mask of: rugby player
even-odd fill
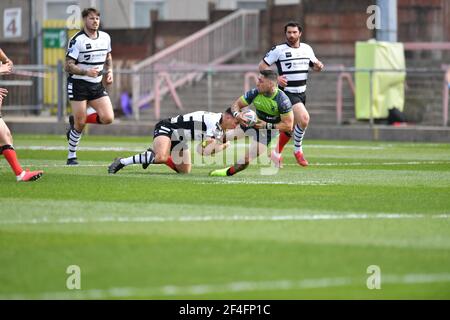
[[[226,130],[237,128],[238,121],[233,115],[229,107],[224,113],[216,113],[201,111],[194,112],[159,121],[155,126],[153,138],[153,147],[142,153],[126,158],[116,158],[108,168],[108,173],[114,174],[126,166],[134,164],[141,164],[144,169],[153,164],[165,164],[178,173],[189,173],[191,170],[191,155],[188,147],[189,141],[201,141],[196,150],[203,155],[211,155],[221,151],[228,147],[230,143],[223,143],[223,138]]]
[[[16,180],[19,182],[24,182],[33,181],[39,179],[43,175],[43,171],[35,171],[23,170],[17,158],[17,155],[13,147],[13,139],[10,131],[8,127],[2,118],[1,109],[2,109],[3,99],[7,96],[8,92],[7,89],[0,88],[0,155],[3,155],[6,159],[13,171],[16,176]],[[8,58],[4,52],[0,48],[0,59],[1,63],[0,68],[0,74],[8,74],[12,72],[13,62]]]
[[[269,69],[271,65],[276,64],[279,75],[278,82],[279,86],[287,95],[292,103],[294,116],[294,126],[293,130],[294,140],[294,155],[299,165],[304,166],[308,166],[308,161],[305,159],[302,146],[303,137],[310,120],[309,114],[305,106],[306,102],[306,85],[309,68],[312,67],[314,71],[322,71],[324,67],[323,63],[316,58],[312,48],[308,44],[300,42],[302,32],[302,28],[298,22],[290,21],[285,25],[284,30],[286,37],[286,42],[282,44],[272,47],[271,49],[259,63],[259,70],[264,70]],[[276,166],[282,167],[282,159],[281,154],[283,149],[292,136],[292,132],[281,132],[279,138],[278,144],[271,154],[271,159]]]
[[[294,119],[291,102],[284,92],[277,87],[278,74],[275,70],[268,69],[260,71],[256,88],[252,89],[236,100],[231,109],[235,117],[242,125],[231,134],[237,137],[242,137],[246,135],[252,137],[252,142],[246,151],[244,159],[230,167],[209,172],[211,176],[231,176],[247,168],[251,161],[266,151],[272,139],[280,132],[288,132],[292,131]],[[251,104],[254,105],[258,119],[256,123],[253,127],[246,127],[246,121],[243,117],[241,110]],[[242,133],[236,133],[240,129]]]
[[[78,165],[77,156],[77,150],[82,134],[84,128],[87,123],[102,124],[111,124],[115,118],[111,101],[102,82],[104,76],[106,85],[113,84],[113,71],[111,49],[111,40],[109,35],[103,31],[99,31],[100,21],[100,12],[94,8],[87,8],[82,11],[82,15],[84,23],[84,28],[70,39],[66,56],[65,69],[69,74],[67,85],[68,96],[71,103],[73,115],[69,117],[70,128],[67,132],[68,150],[67,165]],[[87,115],[87,109],[88,105],[96,111]]]

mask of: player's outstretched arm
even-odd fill
[[[224,143],[220,143],[220,142],[212,138],[210,139],[205,140],[197,146],[197,152],[202,155],[209,156],[211,156],[222,151],[227,148],[230,144],[229,142]]]

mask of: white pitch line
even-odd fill
[[[194,296],[211,294],[262,291],[274,291],[293,290],[316,289],[324,289],[333,287],[356,286],[366,287],[366,279],[362,278],[338,277],[335,278],[319,278],[295,280],[251,281],[244,281],[232,282],[221,284],[200,284],[187,286],[169,285],[154,287],[139,288],[135,287],[115,287],[104,289],[99,289],[79,290],[56,292],[45,292],[33,294],[15,293],[0,296],[1,300],[12,299],[96,299],[119,298],[144,297],[162,297],[185,296]],[[381,275],[381,286],[388,284],[402,284],[406,285],[417,284],[444,283],[450,282],[450,273],[439,273],[437,274],[416,274],[394,275]]]
[[[83,146],[78,148],[78,151],[102,151],[100,152],[108,151],[137,152],[141,152],[146,149],[145,148],[141,148],[135,147],[137,148],[123,147],[83,147]],[[65,151],[67,150],[67,146],[20,146],[16,147],[13,147],[17,150],[31,150],[36,151],[34,150],[43,151],[41,150],[48,151]]]
[[[39,218],[7,220],[0,220],[0,225],[47,224],[76,224],[99,223],[153,223],[176,222],[180,223],[228,221],[237,222],[272,221],[272,222],[281,221],[309,221],[344,220],[367,220],[371,219],[375,220],[396,219],[446,219],[450,218],[450,214],[438,214],[434,215],[416,214],[390,214],[386,213],[380,214],[361,214],[354,213],[350,214],[316,214],[294,215],[266,216],[253,216],[237,215],[225,216],[221,215],[215,216],[210,215],[206,216],[180,216],[176,217],[158,216],[107,216],[94,218],[76,217],[55,218],[43,216]]]
[[[382,162],[378,163],[374,162],[353,162],[337,163],[339,162],[331,163],[310,163],[310,167],[321,166],[337,166],[335,167],[344,166],[385,166],[408,165],[412,166],[430,164],[437,165],[450,164],[450,161],[409,161],[407,162]],[[101,167],[108,166],[111,162],[105,163],[98,164],[80,164],[76,166],[68,166],[62,163],[60,164],[39,164],[39,167],[46,167],[50,168],[55,167],[68,167],[72,168],[81,167]],[[210,166],[209,165],[203,164],[194,164],[195,166],[200,167]],[[285,164],[282,166],[289,166],[298,167],[298,164]],[[0,168],[5,168],[10,167],[6,164],[0,164]],[[36,164],[28,163],[24,163],[24,166],[31,166]],[[271,167],[268,165],[256,165],[259,167]],[[222,164],[225,166],[228,166],[232,164]]]
[[[335,145],[307,145],[308,148],[319,149],[343,149],[366,150],[383,150],[387,148],[384,146],[357,146]],[[136,148],[124,147],[94,147],[83,146],[79,147],[79,151],[124,151],[141,152],[146,149],[137,147]],[[58,151],[66,151],[68,146],[48,146],[32,145],[30,146],[18,146],[14,149],[21,150],[35,150]],[[243,147],[248,146],[248,144],[242,143],[235,143],[234,146]]]

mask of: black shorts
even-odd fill
[[[264,145],[268,147],[271,142],[278,134],[278,130],[257,129],[249,127],[243,127],[241,124],[240,128],[244,131],[245,135],[253,138],[253,140],[263,144]]]
[[[304,104],[306,107],[306,96],[305,92],[301,93],[293,93],[284,91],[284,92],[289,98],[292,105],[294,105],[300,102]]]
[[[155,125],[153,137],[154,139],[159,136],[165,136],[171,139],[171,151],[178,145],[182,143],[183,144],[176,149],[181,148],[184,150],[189,148],[188,141],[188,139],[181,134],[179,135],[174,134],[174,131],[178,130],[177,124],[171,123],[170,119],[165,119],[160,121]]]
[[[104,96],[108,96],[108,94],[102,83],[102,82],[97,83],[93,83],[79,79],[74,79],[69,77],[67,81],[67,89],[69,100],[74,101],[83,101],[87,100],[88,101],[95,100]]]

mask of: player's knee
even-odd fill
[[[7,143],[12,143],[12,140],[13,138],[11,133],[8,129],[5,133],[5,139]]]
[[[75,117],[74,122],[74,126],[76,130],[80,132],[81,131],[83,130],[86,124],[86,118],[84,117]]]
[[[111,115],[102,116],[100,119],[100,122],[103,124],[111,124],[114,120],[114,116],[113,114]]]
[[[178,172],[182,174],[189,174],[191,171],[191,166],[182,166],[178,168],[177,167]]]
[[[7,144],[5,145],[0,146],[0,155],[4,152],[2,151],[9,150],[14,150],[14,147],[13,149],[12,145]]]
[[[169,156],[166,154],[155,154],[155,162],[158,163],[166,163],[168,160]]]
[[[300,118],[300,124],[302,127],[306,127],[309,124],[310,118],[309,114],[305,113],[306,114],[302,114]]]

